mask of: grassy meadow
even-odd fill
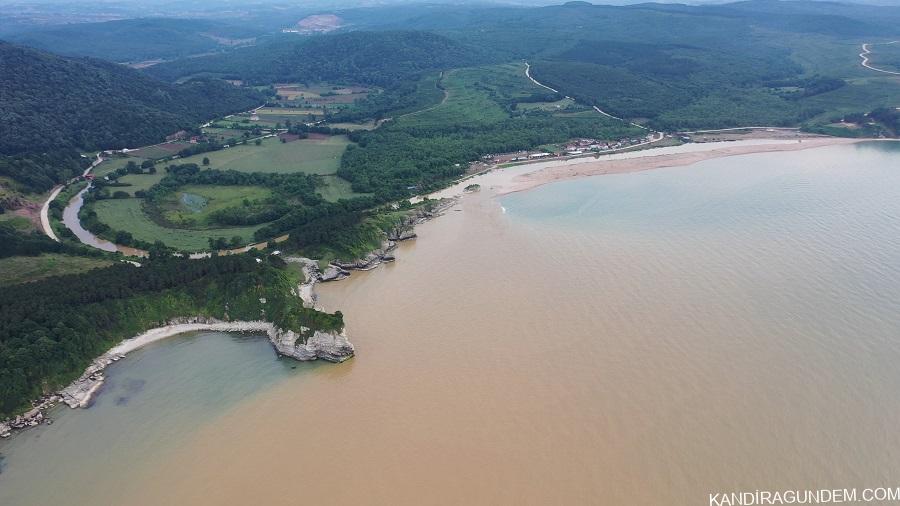
[[[196,230],[169,228],[161,226],[150,219],[145,213],[142,208],[143,199],[129,198],[131,199],[109,199],[96,202],[93,206],[99,221],[110,226],[113,230],[130,232],[135,239],[150,242],[161,240],[168,246],[181,250],[192,251],[199,251],[208,249],[208,238],[223,238],[230,241],[232,237],[239,236],[244,243],[252,242],[254,232],[261,226],[223,228],[206,230]]]
[[[0,286],[33,281],[49,277],[83,272],[93,269],[112,265],[112,261],[104,259],[75,256],[53,253],[47,253],[37,256],[17,256],[0,259]]]
[[[335,175],[321,176],[325,186],[318,188],[318,193],[325,199],[332,202],[335,202],[341,199],[348,199],[361,196],[366,196],[371,194],[356,193],[352,190],[351,183]]]
[[[871,53],[869,56],[870,60],[870,64],[878,68],[891,71],[900,72],[900,42],[893,42],[895,43],[869,45]]]
[[[181,159],[179,163],[194,163],[202,167],[202,158],[209,158],[210,162],[209,167],[220,169],[230,169],[245,172],[285,173],[332,174],[338,169],[341,156],[350,142],[345,136],[332,136],[325,139],[304,139],[283,143],[277,138],[264,139],[259,147],[252,142],[212,152],[195,155]]]
[[[272,191],[264,187],[252,186],[190,185],[186,185],[166,197],[160,205],[163,216],[166,221],[186,227],[203,229],[212,225],[210,218],[211,214],[226,208],[240,206],[246,200],[250,202],[267,199],[272,196]]]
[[[133,161],[139,165],[146,160],[146,158],[127,156],[114,156],[105,159],[90,172],[98,177],[103,177],[127,165],[129,161]]]
[[[164,170],[160,167],[155,174],[130,174],[119,178],[118,181],[129,185],[124,187],[115,187],[109,188],[113,191],[126,191],[133,197],[137,191],[145,191],[160,181],[166,175]]]

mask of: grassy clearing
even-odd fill
[[[544,91],[525,77],[523,64],[519,63],[506,64],[459,69],[446,72],[440,83],[446,92],[446,99],[438,105],[397,119],[408,125],[426,125],[453,123],[482,124],[494,123],[506,119],[510,116],[500,103]]]
[[[826,121],[836,116],[856,112],[865,112],[878,107],[895,107],[900,101],[900,77],[895,78],[878,76],[871,76],[849,80],[847,85],[839,89],[826,93],[803,99],[801,103],[805,107],[821,108],[827,111],[813,119],[814,122]]]
[[[791,58],[803,67],[803,73],[806,77],[817,75],[836,75],[848,78],[865,76],[869,72],[861,66],[859,55],[863,41],[839,40],[824,35],[806,34],[795,34],[780,32],[771,32],[760,30],[771,42],[779,45],[790,52]]]
[[[323,83],[311,86],[296,84],[281,84],[276,86],[276,90],[280,103],[298,106],[318,107],[327,106],[346,106],[352,104],[355,100],[364,98],[374,90],[358,86],[342,86]]]
[[[368,122],[354,123],[328,123],[328,126],[335,128],[345,129],[353,131],[356,130],[371,130],[377,127],[379,125],[374,121],[366,121]]]
[[[357,193],[352,190],[351,183],[335,175],[322,176],[326,185],[318,189],[319,194],[328,201],[335,202],[341,199],[350,199],[355,197],[371,195],[363,193]]]
[[[244,172],[285,173],[332,174],[339,168],[341,156],[350,142],[345,136],[332,136],[326,139],[305,139],[284,143],[277,138],[264,139],[258,147],[253,142],[213,152],[205,153],[181,159],[179,163],[194,163],[201,166],[204,157],[210,158],[210,167],[220,169],[231,169]]]
[[[323,113],[320,109],[312,108],[291,108],[269,107],[265,107],[256,111],[257,115],[262,119],[269,116],[302,116],[310,113],[319,114]]]
[[[119,178],[117,181],[131,185],[126,187],[111,187],[110,191],[126,191],[133,197],[137,191],[145,191],[160,181],[166,174],[164,170],[158,170],[156,174],[130,174]]]
[[[14,229],[22,231],[27,231],[35,228],[30,220],[26,217],[15,214],[11,211],[7,211],[7,212],[0,214],[0,223],[6,224],[12,226]]]
[[[127,156],[117,157],[107,158],[93,169],[92,173],[98,177],[103,177],[127,165],[129,161],[133,161],[139,165],[147,159],[144,158]]]
[[[203,129],[203,133],[208,137],[223,144],[228,142],[231,139],[241,139],[245,131],[245,130],[229,128],[209,127]]]
[[[253,114],[249,113],[241,113],[225,119],[218,123],[217,126],[227,126],[229,122],[234,123],[236,122],[244,126],[249,126],[257,125],[265,128],[269,127],[273,127],[280,124],[282,126],[288,121],[295,123],[320,120],[325,111],[320,107],[311,106],[300,108],[287,107],[283,108],[279,107],[268,107],[260,109]]]
[[[210,214],[225,208],[240,206],[245,200],[251,202],[258,200],[264,200],[273,196],[270,189],[256,186],[186,185],[167,197],[161,205],[164,218],[169,222],[192,228],[204,228],[210,226]]]
[[[130,156],[148,159],[158,159],[163,158],[177,154],[180,151],[192,145],[187,142],[172,142],[151,146],[142,147],[133,151],[129,152]]]
[[[562,110],[575,105],[575,101],[569,98],[564,98],[554,102],[519,103],[515,106],[517,110],[534,110],[557,111]]]
[[[891,71],[900,71],[900,42],[888,44],[876,44],[870,46],[870,64],[878,68]]]
[[[111,265],[112,261],[98,258],[82,257],[61,254],[49,253],[38,256],[19,256],[0,259],[0,285],[7,285],[27,282],[54,276],[84,272],[92,269],[104,267]]]
[[[114,230],[129,231],[135,239],[150,242],[160,240],[168,246],[187,251],[200,251],[208,249],[208,238],[221,238],[228,240],[236,236],[240,237],[244,243],[252,242],[254,232],[261,226],[227,228],[203,230],[192,230],[168,228],[160,226],[151,220],[144,212],[142,208],[143,199],[110,199],[96,202],[93,208],[97,214],[99,221],[108,225]]]

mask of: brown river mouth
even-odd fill
[[[487,188],[466,197],[447,215],[418,227],[419,240],[401,245],[396,263],[318,288],[322,304],[344,312],[358,357],[341,365],[315,368],[248,395],[211,420],[198,420],[196,429],[175,444],[159,438],[158,449],[102,495],[109,504],[350,504],[383,505],[530,504],[669,505],[709,504],[709,493],[737,491],[899,486],[900,342],[900,152],[892,145],[860,144],[718,158],[683,167],[573,180],[497,198]],[[72,495],[72,504],[91,504],[90,492]]]

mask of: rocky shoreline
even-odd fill
[[[395,257],[392,252],[397,248],[398,243],[416,238],[415,226],[440,216],[458,201],[454,198],[441,199],[432,209],[417,208],[415,212],[405,217],[400,223],[387,233],[387,238],[382,243],[380,248],[373,251],[362,258],[351,261],[336,260],[331,262],[327,268],[320,275],[319,280],[324,282],[341,280],[349,276],[352,270],[365,271],[371,270],[382,264],[395,261]]]
[[[72,408],[86,408],[103,385],[105,368],[123,358],[130,352],[156,341],[183,333],[197,331],[245,332],[265,332],[278,355],[301,361],[322,360],[339,363],[354,356],[354,349],[344,332],[329,332],[315,331],[302,343],[300,334],[290,330],[282,330],[269,321],[225,321],[203,317],[173,319],[164,325],[123,341],[93,361],[79,378],[63,389],[34,401],[32,409],[13,419],[0,422],[0,438],[10,437],[12,431],[36,426],[42,423],[51,424],[52,420],[43,413],[61,402]],[[306,280],[298,286],[298,294],[305,307],[319,309],[314,290],[315,283],[341,280],[349,277],[353,270],[366,271],[395,260],[393,252],[400,242],[416,238],[415,226],[440,216],[458,201],[454,198],[444,198],[430,209],[419,208],[407,216],[388,233],[380,248],[371,252],[364,257],[353,261],[334,260],[323,271],[316,260],[299,257],[284,257],[287,262],[301,263]],[[311,329],[301,328],[303,334]]]

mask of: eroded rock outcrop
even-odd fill
[[[292,331],[282,331],[269,336],[276,350],[280,355],[303,361],[320,359],[336,363],[343,362],[354,356],[354,348],[343,332],[331,332],[315,331],[312,336],[308,337],[305,343],[300,340],[300,336]]]

